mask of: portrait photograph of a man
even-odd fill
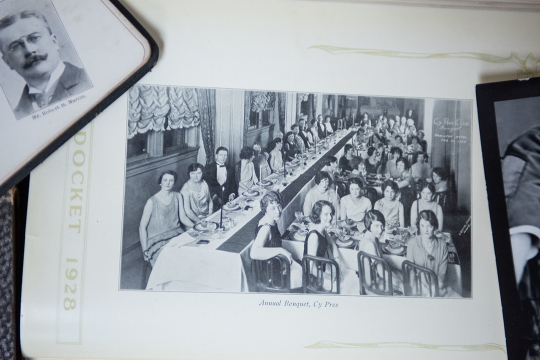
[[[16,118],[19,119],[89,89],[92,85],[51,2],[43,1],[37,3],[25,1],[10,1],[2,7],[8,5],[10,12],[2,11],[3,15],[0,19],[0,50],[3,60],[0,66],[0,84]]]

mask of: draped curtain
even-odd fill
[[[282,134],[286,134],[286,126],[285,122],[286,114],[286,93],[278,93],[278,99],[279,123],[280,131]]]
[[[128,139],[130,139],[138,133],[145,133],[150,130],[157,131],[162,131],[181,128],[187,128],[200,125],[199,102],[196,90],[192,88],[158,86],[138,85],[131,88],[129,92],[128,107]]]
[[[248,91],[245,92],[244,107],[244,120],[243,141],[243,146],[247,146],[247,134],[250,122],[250,115],[252,107],[251,98],[252,100],[252,92]]]
[[[216,102],[215,104],[216,95],[214,89],[197,89],[196,95],[197,93],[199,104],[199,111],[201,123],[201,133],[206,155],[206,165],[209,165],[213,160],[213,155],[215,150],[214,133],[214,129],[216,109]]]

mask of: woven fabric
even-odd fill
[[[0,360],[11,360],[15,358],[15,339],[14,302],[13,263],[13,221],[12,223],[13,209],[11,192],[0,198]]]

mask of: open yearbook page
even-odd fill
[[[126,1],[126,6],[165,43],[163,55],[155,69],[31,173],[21,317],[22,349],[28,358],[360,358],[507,358],[507,353],[480,148],[474,89],[479,82],[535,75],[537,67],[524,59],[539,44],[534,35],[540,28],[537,14],[368,5],[336,2],[286,1],[255,2],[167,1]]]

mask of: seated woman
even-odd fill
[[[356,150],[357,149],[361,148],[362,144],[366,144],[368,139],[367,139],[365,135],[365,131],[363,128],[359,128],[356,135],[353,138],[353,146]]]
[[[327,234],[326,229],[330,227],[336,210],[332,204],[325,200],[321,200],[314,203],[310,216],[312,223],[310,226],[309,232],[306,236],[303,254],[326,258],[334,260],[338,263],[340,270],[340,279],[330,279],[330,274],[325,271],[324,276],[325,280],[332,281],[340,281],[340,294],[359,294],[359,283],[355,272],[345,267],[341,261],[339,250],[332,237]],[[311,269],[312,274],[316,274],[316,269]],[[331,286],[325,286],[327,289]]]
[[[183,197],[183,204],[187,217],[195,223],[199,222],[201,219],[213,213],[213,203],[211,200],[209,188],[206,182],[202,178],[204,168],[202,164],[196,163],[188,165],[188,170],[189,180],[185,183],[180,192]]]
[[[402,157],[402,152],[401,148],[395,146],[391,148],[387,163],[386,162],[385,174],[387,174],[390,178],[395,179],[400,178],[401,174],[402,173],[397,170],[396,161],[398,158]]]
[[[364,196],[363,191],[364,186],[359,178],[351,178],[349,181],[349,195],[343,197],[340,202],[340,220],[351,220],[355,222],[362,222],[367,211],[372,210],[372,204],[370,200]]]
[[[419,130],[417,133],[417,135],[419,139],[419,144],[421,145],[424,152],[427,152],[427,142],[428,141],[424,140],[425,134],[423,130]]]
[[[295,135],[292,131],[289,131],[284,139],[284,146],[283,144],[284,152],[284,159],[288,162],[294,160],[297,154],[301,153],[300,152],[296,144]]]
[[[337,211],[339,211],[339,197],[336,191],[332,186],[332,180],[331,175],[324,171],[320,171],[315,175],[314,180],[316,185],[308,191],[305,198],[303,208],[303,213],[307,216],[311,214],[311,211],[315,203],[320,200],[325,200],[332,204]]]
[[[184,202],[181,194],[172,190],[177,178],[177,173],[171,170],[162,173],[158,180],[161,190],[157,193],[148,199],[144,208],[139,227],[139,234],[144,260],[149,262],[153,267],[163,247],[174,237],[184,232],[182,225],[193,228],[194,224],[186,215],[183,204]]]
[[[409,240],[407,248],[407,260],[408,260],[420,266],[434,271],[437,276],[441,296],[446,295],[447,291],[444,283],[446,274],[448,259],[448,253],[447,246],[444,240],[434,235],[435,230],[439,227],[438,220],[434,212],[430,210],[423,210],[418,215],[416,224],[419,234]]]
[[[403,227],[405,222],[404,221],[404,209],[403,204],[395,197],[399,190],[398,186],[395,182],[390,180],[383,181],[382,188],[384,197],[381,199],[375,202],[373,209],[379,211],[383,214],[385,219],[388,226],[397,227]]]
[[[409,168],[408,162],[405,158],[401,157],[396,160],[396,165],[397,169],[400,174],[396,181],[400,190],[400,200],[403,204],[405,211],[405,224],[402,224],[402,226],[409,226],[410,214],[409,214],[411,207],[412,203],[416,198],[416,184],[412,175]]]
[[[332,128],[331,120],[330,116],[327,115],[325,118],[325,119],[324,123],[327,136],[333,133],[334,131],[333,126]]]
[[[310,124],[311,124],[309,131],[311,134],[311,138],[313,143],[315,144],[320,142],[320,139],[318,135],[318,121],[315,119],[313,119]]]
[[[436,193],[445,192],[449,190],[448,187],[448,177],[447,173],[445,169],[441,167],[435,167],[432,172],[432,177],[435,188]]]
[[[282,238],[278,228],[277,223],[282,213],[282,200],[280,194],[274,191],[270,191],[262,197],[260,203],[261,211],[264,215],[259,222],[255,232],[255,238],[250,251],[250,257],[254,260],[266,260],[279,255],[285,256],[290,261],[290,288],[298,288],[302,286],[302,269],[300,264],[294,261],[291,254],[282,247]]]
[[[255,185],[258,181],[253,162],[254,156],[253,150],[250,146],[246,146],[240,150],[240,160],[237,166],[236,173],[238,184],[239,193],[241,194],[245,192]]]
[[[424,210],[430,210],[435,213],[438,220],[439,227],[436,230],[442,231],[443,227],[443,223],[444,217],[442,208],[435,200],[435,185],[431,182],[421,182],[420,198],[412,203],[411,212],[411,224],[416,224],[419,213]]]
[[[353,155],[353,146],[350,144],[346,144],[344,148],[344,155],[340,158],[339,163],[339,169],[341,169],[341,171],[347,171],[349,172],[353,170],[353,169],[350,164],[351,159],[352,161]]]
[[[321,171],[325,171],[332,175],[338,171],[338,161],[336,157],[334,156],[327,156],[326,158],[325,156],[324,164],[325,164],[321,170]]]
[[[402,153],[406,153],[406,147],[404,143],[403,142],[403,136],[402,136],[398,134],[394,136],[394,145],[402,150]]]
[[[349,175],[349,179],[356,178],[358,178],[361,182],[364,188],[367,184],[365,178],[367,174],[364,161],[365,160],[360,157],[353,157],[353,158],[350,162],[350,164],[353,169]]]
[[[254,158],[253,161],[255,172],[260,182],[267,177],[272,173],[268,162],[269,154],[262,151],[262,147],[260,142],[256,141],[253,145]]]
[[[413,154],[415,154],[419,152],[423,152],[424,151],[421,145],[420,146],[420,141],[417,135],[411,137],[411,142],[410,149]]]
[[[282,142],[281,138],[276,138],[274,141],[275,145],[274,149],[272,149],[270,153],[269,164],[272,171],[274,173],[278,172],[283,170],[283,163]]]
[[[365,232],[363,235],[362,239],[359,243],[358,250],[381,258],[381,255],[379,245],[379,240],[384,232],[385,224],[385,219],[382,213],[377,210],[371,210],[366,213],[364,218]],[[371,283],[370,269],[367,263],[364,266],[365,277],[368,283]],[[377,273],[378,277],[382,277],[383,273],[382,269],[377,268]]]
[[[427,155],[422,151],[420,151],[413,155],[413,159],[414,163],[411,168],[411,174],[416,182],[422,181],[431,178],[432,174],[432,170],[430,165],[425,162]]]
[[[380,165],[379,156],[376,149],[374,147],[370,147],[367,152],[368,157],[366,162],[365,163],[366,170],[368,174],[377,174],[377,171]]]

